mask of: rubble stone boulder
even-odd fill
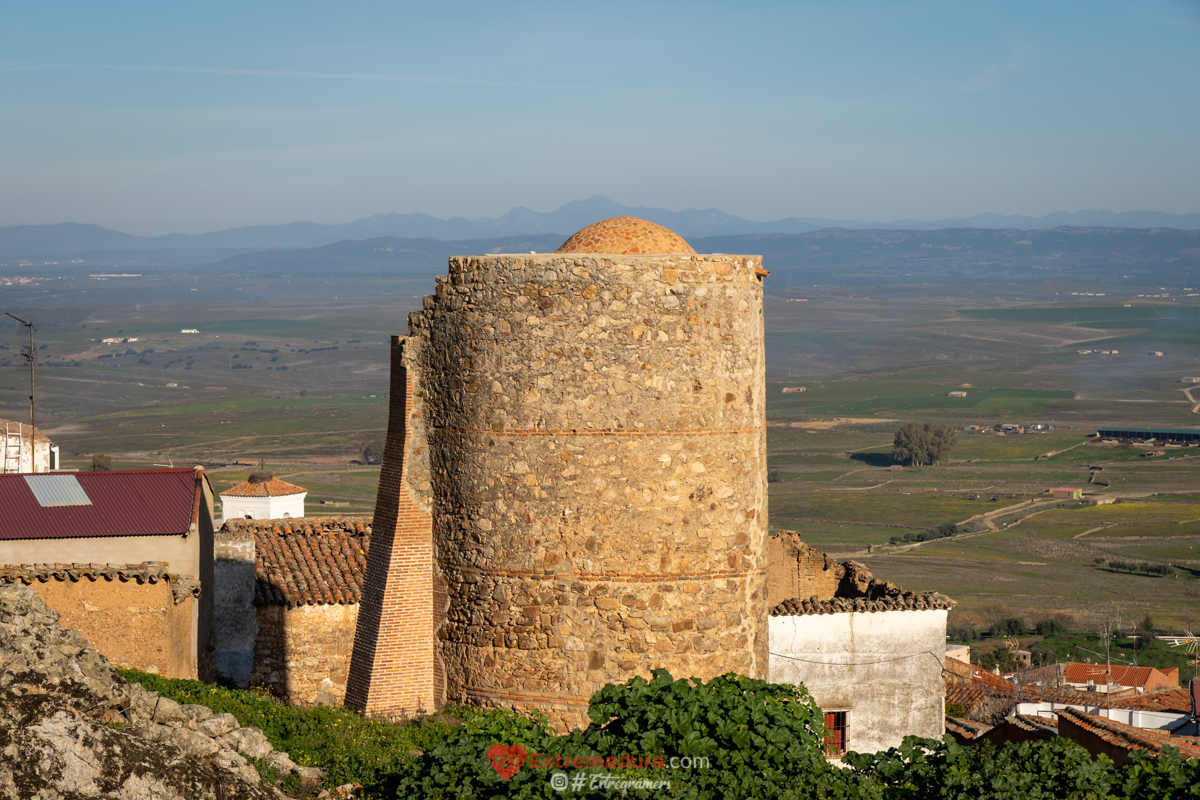
[[[126,681],[81,635],[58,624],[58,614],[25,585],[0,585],[0,800],[71,800],[88,797],[140,800],[217,800],[234,797],[250,800],[277,800],[284,795],[264,783],[246,756],[262,758],[313,787],[322,777],[319,769],[297,765],[285,754],[273,751],[265,736],[257,728],[241,728],[231,714],[216,714],[201,705],[183,705]]]

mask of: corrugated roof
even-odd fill
[[[26,475],[24,479],[39,504],[43,507],[92,505],[91,501],[73,474],[44,474],[42,475]]]
[[[187,533],[196,518],[203,472],[187,468],[173,469],[70,473],[91,504],[42,506],[23,474],[0,474],[0,540],[131,536]]]

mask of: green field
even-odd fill
[[[864,561],[881,577],[909,589],[945,591],[964,611],[1002,604],[1020,610],[1064,609],[1090,620],[1115,612],[1127,618],[1150,611],[1164,625],[1185,625],[1200,605],[1200,511],[1200,449],[1170,449],[1164,457],[1144,458],[1145,448],[1088,444],[1089,436],[1101,425],[1197,427],[1200,419],[1180,390],[1179,376],[1200,372],[1200,314],[1194,305],[1084,303],[1064,299],[1080,285],[814,288],[802,290],[807,303],[785,303],[801,289],[775,292],[768,283],[766,306],[769,527],[799,531],[809,543],[840,557]],[[92,453],[110,453],[118,468],[204,463],[220,491],[260,464],[310,490],[308,514],[372,514],[379,468],[356,463],[364,442],[382,437],[387,424],[388,338],[406,332],[406,316],[432,286],[382,276],[342,288],[330,277],[177,275],[112,282],[62,280],[53,301],[39,289],[12,288],[6,299],[39,321],[38,423],[61,447],[66,465],[89,468]],[[1049,426],[1023,435],[959,432],[957,446],[945,464],[893,471],[890,454],[894,430],[909,421],[991,426],[1011,422]],[[0,323],[0,417],[27,420],[28,371],[20,365],[21,330]],[[1117,504],[1063,508],[1022,506],[1056,486],[1082,487],[1091,498],[1120,497]],[[1096,558],[1178,564],[1177,579],[1125,574],[1098,566]],[[889,540],[948,522],[963,523],[978,532],[914,546]],[[1079,356],[1077,349],[1119,348],[1120,356]],[[105,346],[105,337],[134,337],[140,341]],[[1146,358],[1147,349],[1166,351],[1164,358]],[[784,386],[803,386],[807,391],[782,394]]]

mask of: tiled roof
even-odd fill
[[[1019,697],[1022,702],[1040,702],[1071,703],[1079,705],[1092,705],[1096,702],[1094,694],[1027,684],[1019,688],[1010,682],[972,665],[974,669],[971,683],[966,684],[947,681],[945,685],[945,702],[958,704],[971,716],[990,700],[997,698],[1003,698],[1015,703]]]
[[[991,725],[973,720],[958,718],[947,715],[945,717],[945,728],[947,732],[958,734],[964,739],[977,739],[988,731],[992,729]]]
[[[592,224],[576,232],[554,252],[559,253],[577,253],[633,255],[640,254],[692,254],[696,252],[682,237],[667,228],[639,218],[624,216],[606,219]]]
[[[125,565],[78,563],[51,563],[12,565],[0,565],[0,583],[30,585],[35,582],[45,583],[52,580],[77,582],[85,578],[93,582],[99,579],[129,581],[154,584],[163,579],[171,582],[175,605],[187,597],[200,597],[200,582],[168,571],[166,562],[144,562]]]
[[[1058,735],[1057,728],[1057,720],[1036,715],[1016,714],[1005,719],[1007,723],[1028,732],[1037,734],[1042,738],[1049,738]]]
[[[1170,680],[1170,676],[1152,667],[1134,667],[1114,665],[1109,668],[1101,664],[1068,663],[1063,665],[1063,674],[1067,682],[1083,684],[1090,680],[1099,685],[1106,683],[1106,671],[1110,670],[1112,684],[1135,687],[1143,686],[1157,673],[1162,679]]]
[[[1109,743],[1127,751],[1137,749],[1145,750],[1152,754],[1159,754],[1165,746],[1170,746],[1178,749],[1183,757],[1190,759],[1200,758],[1200,740],[1196,737],[1172,737],[1166,731],[1137,728],[1123,723],[1069,708],[1055,710],[1061,720],[1065,719],[1094,734]]]
[[[222,525],[222,532],[249,531],[254,534],[256,553],[256,579],[255,604],[260,606],[281,605],[291,607],[312,604],[355,604],[359,602],[370,541],[371,519],[356,517],[298,518],[288,520],[231,520]]]
[[[28,438],[31,427],[20,422],[1,418],[0,419],[0,427],[6,430],[8,434],[15,437]],[[35,440],[39,439],[49,441],[40,429],[33,429]]]
[[[1156,711],[1186,713],[1190,713],[1190,700],[1187,690],[1179,687],[1123,697],[1117,697],[1105,703],[1113,708],[1146,711]]]
[[[806,600],[798,598],[783,601],[770,610],[771,616],[784,616],[818,614],[830,614],[852,612],[873,612],[907,610],[953,609],[957,604],[947,596],[936,592],[903,592],[897,595],[871,600],[864,598],[835,598],[828,600],[819,600],[815,595]]]
[[[0,540],[73,538],[187,534],[197,521],[203,481],[208,480],[201,468],[166,469],[40,474],[0,474]]]
[[[223,497],[275,497],[306,493],[306,489],[291,483],[273,477],[265,482],[244,481],[219,493]]]

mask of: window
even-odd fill
[[[847,751],[847,722],[848,712],[844,711],[824,712],[824,719],[826,730],[826,738],[825,753],[827,757],[839,757]]]

